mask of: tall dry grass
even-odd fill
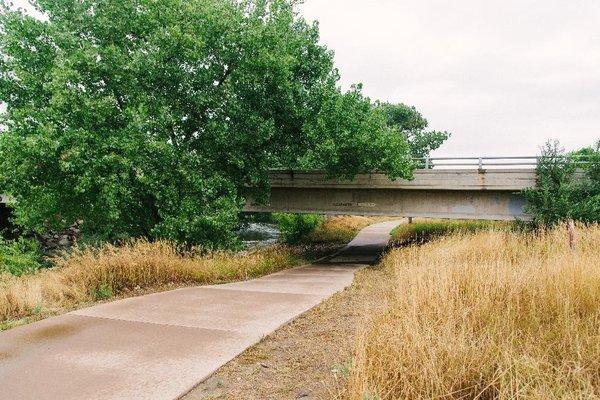
[[[460,234],[471,233],[484,230],[515,230],[520,227],[515,222],[509,221],[466,220],[419,219],[410,224],[401,224],[392,231],[392,244],[396,246],[404,246],[412,244],[422,244],[438,237],[456,233]]]
[[[382,262],[388,278],[379,283],[381,287],[372,315],[366,318],[361,328],[346,393],[348,399],[600,399],[600,226],[578,227],[579,241],[575,253],[569,249],[566,230],[562,228],[536,234],[501,231],[458,233],[425,244],[392,251]]]
[[[286,248],[280,247],[269,248],[246,254],[216,253],[205,256],[180,254],[173,245],[165,242],[150,243],[145,241],[137,241],[119,247],[108,245],[98,249],[88,249],[74,252],[65,258],[58,258],[54,260],[56,267],[33,275],[17,277],[6,274],[0,276],[0,324],[9,321],[38,314],[50,314],[70,309],[99,299],[120,295],[126,292],[179,284],[204,284],[246,279],[270,273],[299,263],[299,258]]]

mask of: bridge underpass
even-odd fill
[[[382,174],[361,174],[351,181],[329,179],[323,171],[275,171],[270,174],[271,195],[268,204],[262,204],[250,199],[244,210],[248,212],[283,212],[329,214],[388,215],[411,217],[455,219],[518,220],[530,220],[531,218],[525,211],[526,202],[521,190],[535,186],[536,182],[536,174],[534,169],[484,169],[480,167],[476,169],[433,169],[415,170],[413,181],[401,180],[392,181]]]

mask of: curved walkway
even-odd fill
[[[172,400],[180,397],[227,362],[284,324],[351,284],[355,271],[365,264],[374,262],[389,240],[389,232],[401,221],[395,221],[368,226],[340,253],[329,261],[279,272],[262,278],[229,284],[187,288],[117,301],[80,310],[0,333],[0,399],[64,400],[77,399],[127,400],[131,399]]]

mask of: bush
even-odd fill
[[[304,237],[316,229],[325,220],[322,216],[311,214],[300,214],[276,213],[274,215],[274,219],[278,224],[281,235],[281,240],[286,243],[297,243]]]
[[[600,142],[593,148],[585,148],[573,153],[565,153],[559,146],[558,142],[546,144],[539,162],[537,170],[537,184],[535,188],[528,189],[524,193],[528,201],[528,210],[534,217],[535,223],[539,226],[552,226],[562,221],[569,219],[585,222],[600,222]]]
[[[7,272],[13,275],[18,276],[36,271],[42,267],[42,259],[43,255],[40,244],[35,240],[22,238],[12,241],[5,241],[0,236],[0,273]]]

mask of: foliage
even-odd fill
[[[537,169],[537,186],[524,192],[528,202],[528,211],[533,214],[536,225],[551,226],[568,219],[572,219],[585,222],[600,222],[600,142],[593,148],[587,148],[571,153],[566,154],[557,142],[548,142],[544,148]]]
[[[375,106],[376,110],[384,116],[387,125],[406,138],[412,157],[416,158],[423,159],[429,156],[430,152],[437,149],[449,138],[451,134],[445,131],[426,131],[429,122],[413,107],[403,104],[393,104],[382,102],[377,102]]]
[[[34,239],[19,238],[15,240],[8,241],[4,240],[0,236],[0,273],[6,272],[16,276],[34,272],[41,268],[43,255],[40,244]]]
[[[310,119],[305,127],[308,143],[312,144],[310,148],[297,162],[287,164],[302,169],[325,169],[330,175],[349,179],[362,172],[382,171],[392,178],[410,178],[412,174],[412,166],[409,145],[405,137],[397,134],[396,130],[388,126],[383,114],[374,111],[371,101],[361,94],[361,85],[356,85],[348,92],[340,95],[338,91],[332,91],[326,88],[316,91],[315,102],[317,111]]]
[[[113,297],[114,295],[112,288],[108,285],[104,283],[103,283],[99,285],[94,294],[95,298],[98,300],[107,300]]]
[[[297,243],[307,235],[315,230],[318,226],[324,222],[324,218],[321,216],[313,214],[302,214],[280,213],[274,214],[274,218],[278,225],[281,235],[281,240],[285,243]]]
[[[268,170],[273,167],[325,168],[331,175],[347,177],[376,169],[395,177],[411,177],[407,139],[390,128],[357,86],[345,94],[340,90],[331,52],[319,43],[318,25],[309,24],[297,15],[295,0],[31,0],[44,17],[43,21],[11,8],[2,0],[0,22],[0,100],[9,106],[0,123],[7,128],[0,136],[0,186],[15,198],[15,222],[30,231],[61,230],[81,219],[83,233],[111,241],[129,237],[163,238],[213,248],[233,247],[239,210],[249,194],[265,198]]]

